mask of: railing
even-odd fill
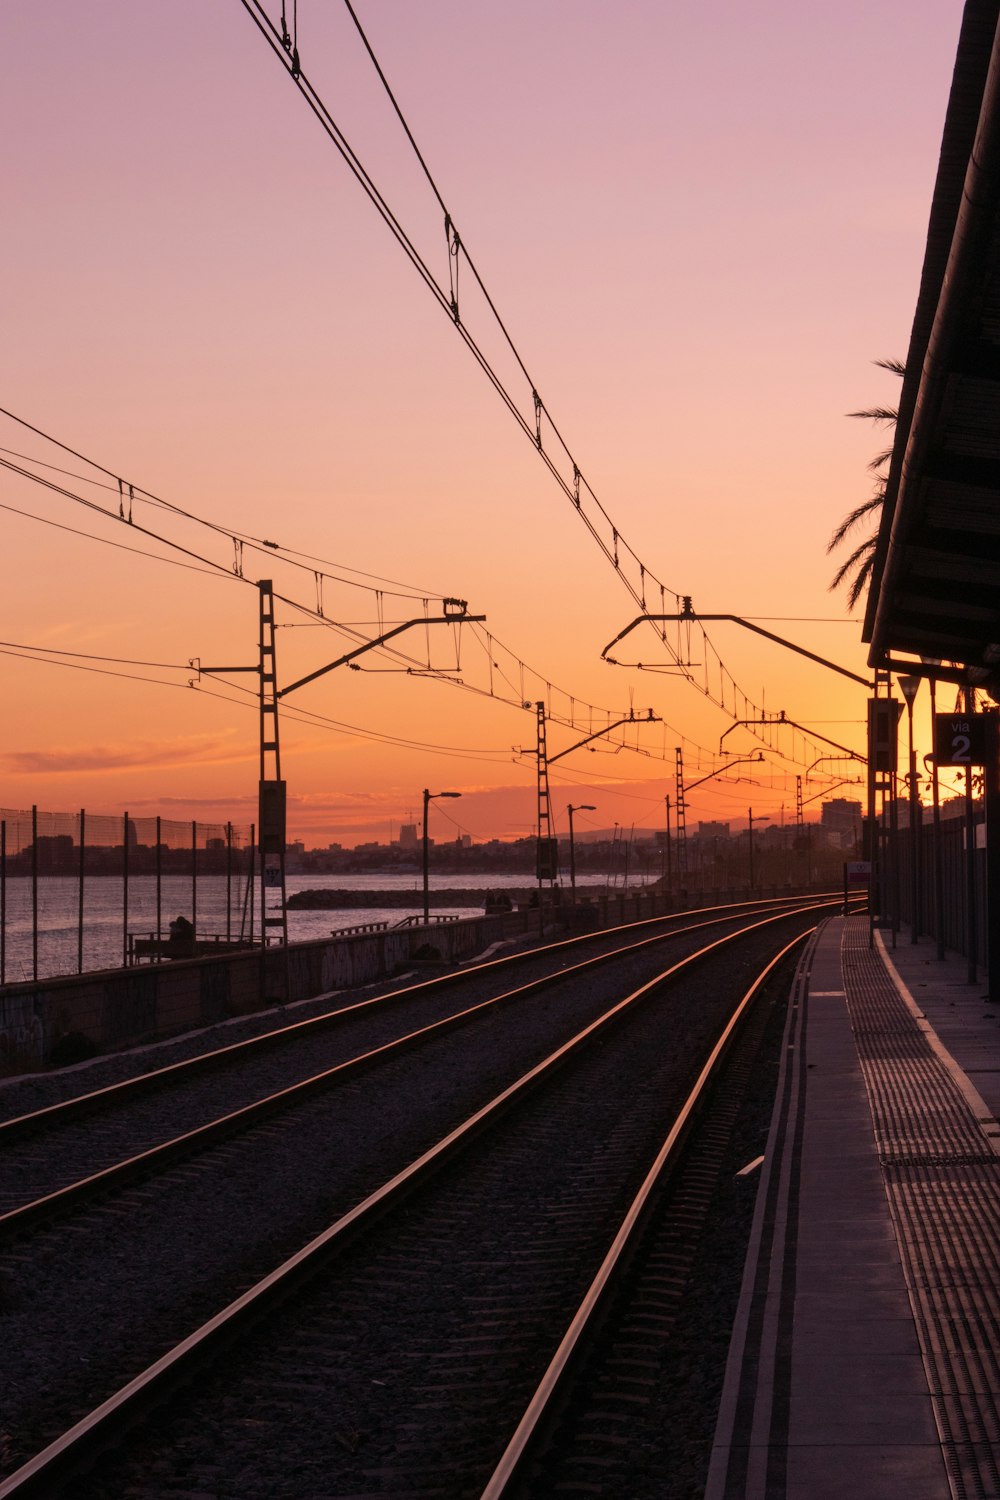
[[[224,936],[215,934],[203,934],[196,938],[179,939],[172,937],[164,939],[153,933],[143,935],[128,933],[128,965],[211,956],[260,946],[258,942],[248,939],[228,939]]]
[[[431,913],[426,923],[422,914],[412,914],[399,920],[394,924],[394,928],[405,928],[456,922],[463,919],[457,914],[439,914]]]

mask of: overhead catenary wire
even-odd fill
[[[576,729],[578,718],[586,715],[592,729],[595,716],[609,722],[620,715],[616,710],[602,708],[556,687],[546,676],[532,668],[492,634],[471,623],[472,634],[489,659],[489,689],[453,677],[448,670],[436,669],[396,645],[378,647],[379,654],[403,664],[403,671],[419,671],[467,691],[521,708],[543,697],[552,721]],[[127,517],[122,508],[106,507],[19,464],[0,458],[0,466],[97,514],[114,524],[122,525],[169,549],[181,551],[187,562],[94,535],[10,506],[3,508],[109,546],[129,551],[150,560],[256,586],[239,571],[136,521],[132,502]],[[130,496],[208,529],[228,542],[235,540],[230,529],[189,509],[154,495],[142,485],[119,479],[114,471],[2,406],[0,413],[101,473],[116,480],[105,488],[120,495],[127,486]],[[368,639],[363,632],[277,590],[274,596],[288,607],[306,617],[310,625],[331,629],[357,644]],[[266,551],[269,557],[282,550],[277,545],[244,533],[240,540]],[[673,735],[701,755],[711,756],[712,752],[669,724]],[[345,581],[374,595],[380,611],[385,590],[328,575],[332,581]],[[571,705],[568,714],[552,710],[553,690]],[[397,597],[419,598],[425,613],[429,600],[415,590]],[[496,675],[508,684],[509,696],[495,690]],[[509,672],[501,669],[497,656],[504,653],[512,664]],[[24,460],[54,469],[38,460]],[[773,749],[773,735],[764,741]]]
[[[383,733],[329,718],[295,706],[285,709],[286,715],[297,722],[331,730],[344,736],[460,758],[476,760],[491,764],[508,763],[509,755],[504,749],[491,750],[451,746]],[[0,646],[0,655],[50,666],[55,666],[190,692],[193,688],[188,680],[182,683],[117,671],[73,661],[61,661],[49,656],[36,656],[30,650],[16,651]],[[195,689],[197,693],[256,712],[253,690],[246,690],[248,696],[241,698],[202,686]],[[248,759],[257,756],[254,749],[252,756],[248,750]],[[183,668],[190,675],[190,666]],[[234,685],[234,691],[241,691]]]
[[[100,514],[113,522],[120,522],[124,518],[89,500],[84,496],[80,496],[62,484],[55,484],[54,481],[48,480],[42,475],[33,474],[33,472],[22,469],[17,465],[7,465],[24,478],[33,481],[46,489],[53,490],[64,498],[71,499]],[[325,628],[330,628],[356,642],[362,642],[368,638],[361,632],[324,616],[318,616],[314,610],[294,598],[276,591],[274,597],[278,598],[289,607],[310,617],[310,624],[321,625]],[[181,547],[185,556],[198,556],[199,561],[204,562],[205,568],[196,568],[196,571],[204,571],[212,576],[221,577],[249,584],[253,581],[237,574],[210,558],[205,558],[197,553],[193,553],[188,547]],[[391,657],[405,661],[407,670],[419,669],[424,673],[427,669],[414,657],[410,657],[392,646],[386,646],[381,650]],[[126,522],[130,529],[140,529],[146,535],[169,547],[181,546],[173,540],[147,528],[136,528],[134,521]],[[108,538],[98,537],[90,532],[75,532],[75,528],[67,528],[75,534],[84,535],[92,540],[121,547],[121,543],[115,543]],[[145,552],[141,549],[126,549],[134,550],[152,561],[175,562],[175,558],[164,558],[157,553]],[[531,671],[539,683],[544,679],[524,663],[520,663],[519,658],[514,658],[512,653],[511,658],[518,661],[522,674]],[[485,693],[472,685],[465,682],[456,682],[458,686],[470,691],[478,691],[485,696],[499,696],[495,693]],[[446,672],[439,672],[435,669],[430,669],[430,675],[435,676],[441,681],[454,681]],[[596,712],[612,717],[613,709],[599,709],[594,705],[587,705],[592,714]],[[523,700],[512,697],[504,700],[511,705],[523,708]],[[494,636],[492,642],[492,649],[508,650]],[[74,450],[69,450],[74,455],[82,458],[82,462],[90,462]],[[127,673],[103,673],[103,675],[127,675]],[[188,568],[193,564],[177,564]],[[46,517],[31,517],[31,519],[46,519]],[[573,699],[577,702],[583,703],[583,699]],[[170,505],[165,506],[171,510],[175,508]],[[228,536],[228,532],[222,531],[222,534]],[[350,732],[357,732],[354,726]],[[60,652],[62,656],[68,652]],[[111,472],[106,468],[104,472]],[[169,686],[178,684],[165,684]],[[7,652],[8,655],[14,652]],[[152,679],[145,679],[146,682]],[[186,670],[191,670],[188,666]],[[102,465],[93,465],[102,467]],[[59,523],[51,522],[57,525]],[[285,710],[288,711],[288,705]]]
[[[0,647],[82,659],[162,669],[179,670],[190,673],[190,663],[157,662],[109,656],[99,653],[89,653],[74,651],[63,648],[7,641],[0,641]]]
[[[439,281],[373,181],[296,58],[296,67],[291,65],[281,38],[260,0],[240,0],[252,20],[293,79],[296,86],[442,309],[446,311],[462,338],[526,436],[534,446],[642,613],[648,612],[647,588],[658,594],[663,613],[668,593],[679,610],[682,595],[666,586],[632,548],[590,486],[539,391],[466,246],[350,0],[345,0],[346,8],[444,218],[448,252],[449,286]],[[532,401],[532,419],[525,416],[471,332],[460,310],[457,289],[457,260],[461,256],[526,383]],[[762,708],[738,685],[700,622],[696,622],[705,655],[705,680],[699,683],[690,669],[690,651],[670,643],[665,626],[655,627],[658,639],[686,680],[731,718],[740,718],[740,699],[744,718],[752,708],[763,718]],[[570,468],[568,478],[553,459],[543,439],[542,417]],[[720,683],[718,693],[709,682],[708,653],[712,652]],[[599,528],[583,506],[582,491],[588,495],[604,529]],[[632,578],[622,563],[625,557],[632,559]],[[762,744],[769,744],[767,738],[750,731]],[[733,707],[726,702],[728,685]]]
[[[128,480],[7,408],[0,407],[0,414],[81,461],[113,481],[107,484],[48,463],[43,460],[4,448],[0,451],[39,468],[45,468],[119,496],[125,487],[135,503],[147,504],[209,530],[230,542],[236,541],[267,556],[280,555],[290,566],[315,574],[315,562],[338,571],[325,575],[331,581],[372,592],[389,593],[398,598],[415,600],[434,595],[435,591],[413,585],[408,585],[303,552],[212,519],[161,497],[145,487]],[[80,496],[73,497],[113,520],[126,519],[116,509],[98,505]],[[23,476],[45,483],[43,478],[1,457],[0,464]],[[354,573],[364,582],[342,575]]]
[[[510,764],[510,753],[503,749],[491,750],[485,747],[462,747],[389,734],[341,721],[295,705],[286,705],[284,713],[293,722],[351,738],[459,760],[493,765]],[[79,661],[58,660],[54,654],[36,655],[34,648],[10,649],[0,642],[0,654],[18,660],[23,660],[189,692],[192,688],[188,680],[182,683],[104,668]],[[549,772],[554,780],[567,785],[586,785],[597,781],[619,783],[612,795],[633,799],[640,795],[622,790],[620,776],[588,768],[586,773],[563,766]],[[201,685],[195,690],[200,694],[251,712],[256,712],[255,691],[231,684],[232,692],[226,693]],[[169,669],[191,672],[188,666],[164,664]],[[115,661],[120,659],[91,657],[91,660]],[[721,779],[720,792],[728,784]],[[247,750],[248,758],[252,759],[254,754]]]
[[[114,524],[123,524],[165,547],[178,550],[194,561],[181,563],[176,559],[163,556],[72,528],[62,528],[60,523],[22,511],[18,513],[113,547],[123,548],[151,560],[189,568],[215,576],[252,585],[253,581],[230,565],[221,563],[135,521],[134,516],[126,517],[113,508],[105,507],[69,488],[8,460],[0,459],[0,464],[25,479],[78,504]],[[448,671],[434,668],[397,646],[381,646],[378,652],[392,660],[402,662],[406,670],[419,671],[460,687],[523,708],[525,700],[525,674],[529,674],[535,685],[532,690],[535,697],[545,690],[551,697],[552,685],[548,679],[527,665],[495,636],[487,637],[485,649],[505,653],[521,676],[516,692],[508,674],[511,696],[506,698],[494,691],[486,691],[468,683],[455,681]],[[357,644],[368,639],[363,633],[350,625],[332,618],[276,589],[274,596],[291,609],[305,616],[311,625],[333,630]],[[0,407],[0,412],[106,475],[114,472],[26,420]],[[206,527],[229,542],[233,539],[231,531],[213,521],[155,496],[155,503],[164,510]],[[587,710],[591,716],[618,717],[617,711],[599,707],[557,688],[561,696]],[[131,481],[127,487],[138,499],[148,498],[152,493]],[[348,581],[355,587],[363,587],[375,596],[380,607],[385,590]],[[428,598],[415,593],[401,597],[419,598],[426,613]],[[107,487],[115,493],[120,492],[122,482],[116,480],[115,485]],[[572,725],[576,720],[564,716],[563,721]],[[461,618],[456,616],[456,625],[460,625]]]

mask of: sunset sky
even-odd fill
[[[862,751],[865,690],[726,623],[707,627],[725,673],[692,635],[689,682],[648,627],[616,655],[645,669],[602,662],[601,649],[640,612],[614,568],[382,222],[240,2],[35,0],[0,13],[4,168],[3,407],[110,472],[104,473],[2,416],[0,457],[113,512],[112,518],[7,469],[0,470],[4,572],[0,805],[249,822],[256,816],[257,726],[249,676],[190,684],[189,662],[250,665],[256,658],[258,577],[304,607],[278,606],[278,679],[287,684],[398,621],[439,613],[444,596],[464,598],[486,627],[418,629],[399,640],[408,662],[375,653],[290,695],[281,735],[292,835],[314,844],[388,838],[419,817],[422,787],[462,792],[431,815],[434,836],[516,837],[535,826],[535,712],[519,702],[551,701],[550,756],[632,708],[665,721],[596,741],[552,767],[553,814],[563,833],[567,801],[595,803],[576,828],[661,828],[680,744],[689,782],[733,757],[762,747],[708,696],[729,673],[749,700],[806,728],[772,733],[764,764],[746,764],[692,791],[687,819],[794,818],[797,773],[815,815],[824,795],[863,797],[859,763],[814,760],[833,742]],[[899,384],[871,361],[906,353],[961,10],[959,1],[641,0],[357,0],[357,12],[444,201],[527,370],[593,495],[648,572],[703,613],[739,614],[864,674],[860,624],[826,588],[836,564],[824,551],[835,524],[871,490],[866,467],[882,435],[846,412],[895,400]],[[444,218],[341,0],[297,0],[301,67],[438,280],[449,285]],[[459,313],[534,432],[532,393],[459,259]],[[188,516],[136,497],[132,527],[118,518],[118,477]],[[239,580],[233,533],[278,543],[282,551],[244,546]]]

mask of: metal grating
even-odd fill
[[[928,1042],[868,942],[867,918],[852,918],[844,923],[843,960],[848,1006],[866,1084],[887,1193],[952,1492],[957,1500],[1000,1497],[1000,1159],[993,1153],[966,1100]]]

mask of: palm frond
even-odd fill
[[[891,408],[878,407],[870,409],[846,413],[849,417],[870,420],[877,423],[894,424],[898,418],[898,410]]]
[[[827,547],[828,555],[840,546],[859,523],[881,511],[885,499],[887,476],[884,470],[891,460],[894,447],[887,447],[873,458],[868,467],[875,477],[875,489],[871,496],[848,513],[834,532]],[[855,607],[871,580],[876,551],[878,531],[877,526],[875,531],[857,546],[839,568],[829,587],[833,591],[847,582],[849,609]],[[847,413],[851,417],[889,426],[897,424],[899,414],[896,408],[879,406]],[[905,376],[905,365],[897,359],[879,359],[874,361],[876,366],[900,377]]]
[[[840,546],[845,539],[858,523],[881,508],[884,500],[884,489],[879,489],[867,500],[854,508],[840,523],[831,537],[826,549],[828,554]]]
[[[829,585],[830,592],[836,590],[853,575],[848,592],[848,605],[851,610],[855,607],[870,580],[874,566],[876,543],[874,535],[858,546],[840,567]]]

